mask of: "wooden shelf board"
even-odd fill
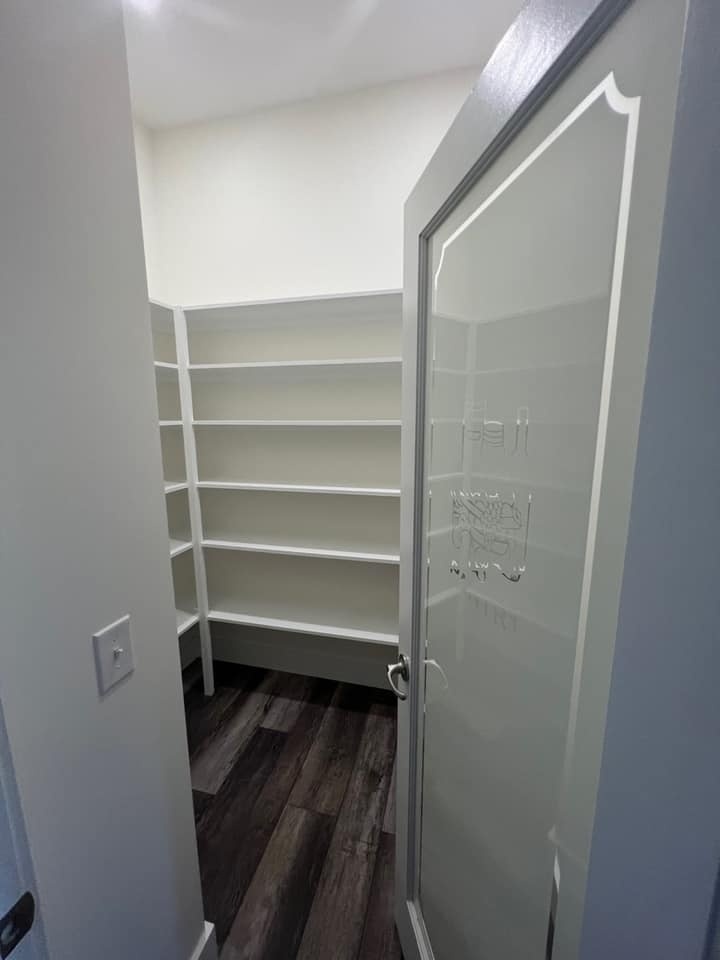
[[[170,538],[170,557],[173,558],[192,549],[192,541],[181,540]]]
[[[193,420],[193,425],[197,427],[329,427],[400,427],[402,422],[398,419],[377,419],[373,420]]]
[[[209,611],[208,619],[213,622],[217,622],[270,629],[286,632],[294,632],[312,635],[333,637],[387,645],[398,645],[398,634],[369,631],[339,626],[248,615],[214,609]]]
[[[176,613],[177,633],[178,637],[182,635],[199,622],[199,615],[182,609],[177,609]]]
[[[296,493],[389,497],[400,497],[400,488],[372,487],[374,488],[331,485],[296,484],[278,483],[262,483],[234,481],[198,481],[197,486],[202,489],[279,492]]]
[[[399,564],[399,555],[311,547],[238,541],[207,538],[202,541],[203,548],[247,552],[252,552],[311,558],[318,558],[335,559],[360,562],[395,565]]]
[[[182,427],[182,420],[160,420],[159,424],[161,428],[166,427]]]

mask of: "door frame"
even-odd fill
[[[669,583],[667,557],[677,553],[672,524],[656,524],[657,508],[691,476],[701,476],[703,489],[720,486],[720,440],[683,444],[683,456],[662,460],[660,434],[669,421],[695,420],[700,395],[703,410],[720,409],[717,359],[720,355],[720,323],[711,328],[706,303],[720,304],[720,272],[713,265],[713,250],[720,248],[720,196],[711,164],[698,159],[719,155],[720,131],[708,118],[714,92],[720,85],[720,61],[714,48],[720,31],[720,9],[715,0],[687,0],[679,93],[653,315],[627,549],[626,576],[624,580],[588,884],[582,957],[631,957],[637,943],[654,943],[658,959],[675,955],[700,960],[713,908],[720,855],[720,766],[713,757],[714,736],[698,746],[698,728],[720,731],[720,702],[708,677],[720,675],[720,643],[711,648],[707,632],[717,633],[717,600],[689,561]],[[420,832],[421,719],[424,700],[424,671],[415,667],[422,662],[423,492],[427,304],[425,282],[429,237],[584,55],[633,0],[530,0],[500,43],[406,203],[404,241],[402,486],[400,596],[400,651],[410,657],[409,697],[399,704],[396,917],[403,943],[421,945],[405,960],[434,960],[416,906]],[[674,599],[680,584],[695,604],[675,603],[705,628],[693,638],[697,651],[678,650]],[[704,528],[702,554],[711,566],[712,544],[720,541],[720,514]],[[654,647],[647,644],[648,601],[658,595],[658,584],[667,584],[651,615]],[[629,868],[645,913],[617,877]],[[668,790],[648,811],[647,793],[662,782]],[[664,659],[648,692],[647,666]],[[668,390],[668,375],[683,384],[682,394]],[[657,839],[671,833],[667,860]],[[687,681],[695,682],[692,710],[687,705]],[[640,725],[632,719],[641,701],[646,712]],[[686,327],[680,332],[670,326],[681,312]],[[667,743],[686,745],[670,758]],[[667,903],[667,909],[649,914],[651,904]],[[644,643],[645,662],[638,661],[638,643]],[[617,925],[602,922],[609,914],[620,918]],[[700,232],[697,228],[699,211],[706,211]],[[645,603],[637,600],[639,580]],[[686,687],[676,685],[680,670]],[[637,800],[626,802],[629,788]]]

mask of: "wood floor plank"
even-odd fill
[[[231,927],[236,913],[264,851],[268,837],[253,829],[253,816],[258,800],[277,761],[287,738],[286,734],[261,728],[256,730],[212,802],[204,811],[197,824],[198,842],[205,913],[206,918],[215,924],[219,943],[223,942]]]
[[[384,711],[391,715],[397,713],[397,696],[389,689],[384,689],[372,688],[373,703]]]
[[[385,950],[387,922],[373,882],[385,883],[393,868],[386,862],[392,842],[381,837],[382,826],[392,822],[390,788],[393,771],[396,707],[393,700],[368,688],[225,664],[216,669],[220,696],[217,702],[188,694],[188,725],[193,746],[193,786],[206,918],[214,922],[223,960],[318,960],[356,960],[362,944],[365,960],[378,942]]]
[[[378,713],[370,713],[366,721],[355,765],[337,821],[336,827],[314,901],[297,956],[297,960],[356,960],[361,941],[394,757],[394,723],[392,718]]]
[[[212,900],[218,920],[213,919],[206,902],[206,917],[217,924],[217,941],[221,946],[230,929],[234,915],[247,889],[291,793],[294,783],[321,724],[326,707],[321,703],[307,703],[292,729],[285,733],[258,727],[218,792],[210,814],[212,819],[215,806],[221,807],[214,820],[221,820],[226,809],[228,819],[212,829],[204,828],[202,819],[199,828],[199,836],[216,833],[215,843],[199,844],[203,887],[213,888]],[[228,860],[232,873],[229,882],[231,890],[224,895],[221,890],[223,875],[227,876]],[[324,698],[329,701],[335,685],[332,681],[321,681],[325,686]],[[274,754],[270,763],[263,762],[262,751],[263,745]],[[244,796],[239,808],[235,808],[233,799],[240,791]],[[228,850],[224,842],[229,839],[233,851]]]
[[[377,695],[370,707],[370,712],[379,715],[395,720],[397,715],[397,701],[384,697],[380,691],[376,691]]]
[[[286,806],[239,910],[221,955],[221,960],[292,960],[298,948],[330,841],[334,822],[332,818],[290,806]]]
[[[396,812],[396,781],[397,761],[395,760],[393,767],[383,821],[382,830],[386,833],[393,835],[395,834]]]
[[[194,790],[192,792],[193,804],[195,821],[197,824],[204,814],[207,808],[213,799],[213,795]]]
[[[395,749],[395,725],[393,719],[370,713],[367,717],[356,761],[339,816],[336,833],[340,833],[346,841],[364,843],[376,847],[379,837],[391,778]]]
[[[382,833],[379,843],[371,891],[361,945],[357,960],[402,960],[402,953],[394,920],[394,884],[395,840],[390,834]]]
[[[206,699],[201,690],[195,688],[186,699],[186,723],[189,754],[192,759],[202,747],[204,743],[213,737],[222,727],[229,713],[231,713],[240,695],[240,691],[226,688],[218,688],[212,697]]]
[[[336,816],[340,809],[355,762],[366,719],[366,712],[358,709],[363,700],[368,711],[370,703],[369,697],[358,688],[348,691],[347,685],[340,685],[323,719],[319,732],[303,766],[290,798],[290,803],[320,813]]]
[[[264,821],[272,830],[289,800],[295,784],[313,744],[316,740],[326,712],[326,706],[321,702],[307,702],[292,728],[286,735],[286,740],[277,762],[263,789],[258,801],[258,806]],[[326,689],[326,697],[328,702],[335,685],[332,681],[322,681]]]
[[[191,779],[193,788],[213,794],[219,790],[239,755],[254,733],[263,723],[267,711],[270,693],[274,682],[272,675],[268,674],[255,689],[248,691],[233,691],[236,696],[231,708],[224,715],[222,723],[210,737],[206,737],[202,745],[193,755],[191,761]]]
[[[358,844],[334,847],[332,842],[295,960],[355,960],[361,941],[377,851],[365,844]]]
[[[317,702],[318,693],[325,688],[329,689],[327,681],[321,681],[313,677],[290,674],[278,674],[277,682],[271,693],[271,699],[262,725],[267,728],[287,732],[292,728],[307,702]]]

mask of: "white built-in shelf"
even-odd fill
[[[199,614],[190,612],[181,609],[177,609],[176,611],[177,633],[178,637],[181,636],[199,622]]]
[[[174,558],[192,549],[192,542],[190,541],[170,538],[170,557]]]
[[[197,486],[202,489],[297,493],[387,497],[400,497],[400,488],[340,486],[336,485],[291,484],[283,483],[265,483],[226,481],[198,481]]]
[[[212,693],[212,649],[208,622],[265,630],[265,640],[278,642],[272,631],[298,635],[298,642],[310,646],[312,637],[398,647],[397,586],[400,559],[396,538],[400,489],[395,485],[400,442],[401,292],[385,292],[181,309],[154,304],[151,310],[165,483],[170,541],[178,637],[195,627],[199,633],[206,693]],[[298,501],[293,494],[316,494]]]
[[[284,420],[193,420],[193,425],[197,427],[333,427],[400,427],[401,419],[339,420]]]
[[[267,328],[275,325],[322,324],[333,326],[343,323],[358,326],[369,319],[396,320],[402,308],[402,290],[385,290],[359,293],[246,302],[231,304],[212,304],[185,308],[185,314],[191,331],[235,329],[245,327]]]
[[[399,555],[372,552],[356,551],[277,544],[272,544],[216,539],[203,539],[202,544],[204,548],[303,557],[311,557],[383,564],[399,564]]]
[[[159,379],[168,380],[177,380],[178,376],[178,364],[173,362],[161,361],[156,360],[154,363],[155,372]]]
[[[346,627],[256,616],[211,609],[208,614],[209,621],[270,629],[280,631],[353,640],[379,644],[398,645],[398,634],[355,629]]]
[[[384,369],[400,366],[402,361],[400,356],[385,356],[383,357],[345,358],[317,360],[310,359],[286,360],[273,361],[269,360],[225,363],[198,363],[189,365],[190,373],[199,374],[231,373],[235,371],[277,371],[290,370],[324,371],[340,368],[343,373],[351,369],[358,369],[371,372],[373,368]]]
[[[188,483],[185,481],[166,481],[164,487],[165,493],[169,494],[188,489]]]

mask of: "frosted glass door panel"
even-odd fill
[[[582,641],[583,609],[589,587],[586,560],[594,528],[614,346],[619,275],[615,258],[624,241],[628,157],[632,157],[636,101],[623,98],[610,77],[522,162],[482,179],[432,238],[429,284],[426,490],[427,494],[426,697],[419,901],[437,960],[544,960],[561,865],[556,828],[566,752],[576,651]]]

